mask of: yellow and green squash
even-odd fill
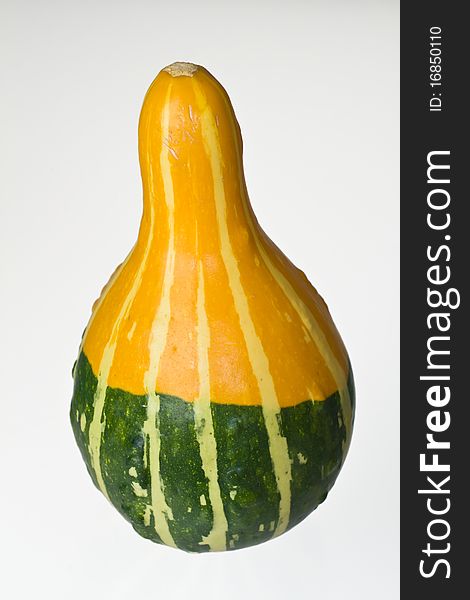
[[[242,164],[242,138],[228,95],[220,84],[203,68],[189,63],[174,63],[160,72],[146,94],[139,122],[139,151],[143,185],[143,215],[136,245],[112,276],[95,305],[74,366],[74,389],[70,414],[74,435],[95,485],[141,535],[153,541],[193,552],[232,550],[257,544],[278,536],[301,521],[323,501],[338,475],[350,442],[354,413],[354,384],[347,353],[323,300],[305,277],[272,242],[259,226],[248,199]]]

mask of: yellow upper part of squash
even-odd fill
[[[101,385],[118,388],[138,395],[153,392],[174,395],[191,402],[203,395],[214,402],[253,405],[291,406],[308,399],[320,401],[346,386],[348,364],[346,352],[326,306],[304,275],[289,261],[260,228],[249,202],[243,173],[241,133],[227,94],[221,85],[204,68],[188,63],[175,63],[160,72],[146,93],[139,123],[139,151],[143,185],[144,209],[137,242],[124,263],[116,270],[95,305],[83,341],[83,348]]]

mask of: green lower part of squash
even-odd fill
[[[226,542],[227,550],[241,548],[261,543],[273,537],[279,517],[279,495],[270,455],[268,439],[261,407],[211,403],[211,411],[217,448],[218,481],[227,524]],[[171,509],[173,519],[168,521],[169,530],[177,547],[190,552],[203,552],[211,549],[202,541],[211,531],[213,519],[208,483],[203,470],[200,450],[196,434],[193,404],[176,397],[159,393],[160,473],[166,503]],[[154,518],[151,514],[151,492],[148,447],[143,427],[147,417],[147,397],[134,395],[119,389],[107,388],[103,413],[100,458],[101,473],[111,502],[141,536],[162,544],[155,528]],[[280,409],[280,430],[287,441],[291,467],[291,502],[288,529],[300,522],[325,499],[341,468],[347,443],[339,394],[335,393],[322,402],[305,401],[295,406]],[[93,416],[97,380],[85,355],[81,353],[74,369],[74,388],[70,417],[76,440],[93,481],[97,485],[96,476],[90,460],[88,432]],[[348,382],[353,412],[354,408],[354,385],[351,370]]]

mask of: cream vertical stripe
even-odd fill
[[[210,343],[210,334],[205,305],[204,280],[202,266],[199,262],[197,297],[197,334],[198,356],[199,394],[193,404],[196,437],[199,445],[203,471],[208,481],[209,498],[213,514],[213,523],[212,528],[208,535],[204,536],[200,544],[208,544],[212,551],[219,551],[226,550],[226,537],[228,525],[224,510],[218,478],[217,461],[217,450],[211,411],[208,351]]]
[[[161,298],[151,329],[149,345],[150,360],[148,369],[144,376],[144,384],[147,395],[147,419],[144,425],[144,432],[148,440],[149,464],[151,483],[151,505],[154,518],[154,527],[156,532],[165,544],[172,546],[176,546],[169,529],[168,520],[172,520],[173,516],[170,508],[166,502],[160,468],[160,437],[159,422],[160,398],[156,393],[157,381],[160,362],[166,344],[171,314],[170,294],[174,279],[175,255],[174,206],[174,194],[170,163],[168,156],[169,149],[163,143],[160,154],[160,165],[163,182],[164,194],[168,212],[169,234],[168,248],[164,273]],[[170,112],[169,96],[171,88],[169,85],[162,115],[162,131],[164,139],[168,140]]]
[[[280,408],[266,353],[256,332],[250,313],[247,298],[242,285],[237,260],[234,254],[230,239],[227,222],[227,211],[221,160],[221,151],[215,119],[205,101],[204,95],[195,81],[195,87],[200,101],[202,134],[213,176],[214,196],[222,258],[228,275],[229,283],[245,341],[250,362],[257,381],[262,401],[262,407],[269,443],[269,449],[280,498],[279,509],[279,518],[273,536],[279,535],[284,532],[288,525],[290,513],[291,493],[290,485],[291,479],[291,465],[286,438],[281,434],[279,421],[280,415]]]
[[[148,440],[149,464],[150,477],[151,507],[154,517],[154,529],[164,544],[175,547],[176,545],[169,530],[168,520],[173,520],[173,514],[165,499],[163,487],[160,474],[160,450],[161,444],[160,433],[158,425],[160,406],[160,396],[154,392],[150,392],[147,397],[147,419],[144,423],[143,428],[144,435],[146,435]]]
[[[132,286],[124,301],[115,323],[114,323],[110,338],[104,349],[97,377],[97,385],[94,397],[93,417],[89,429],[89,451],[91,463],[95,473],[98,485],[105,496],[109,499],[106,487],[103,479],[100,460],[100,453],[102,433],[102,421],[107,388],[108,379],[114,358],[118,336],[120,331],[121,325],[126,320],[141,283],[143,274],[146,267],[153,236],[153,224],[154,216],[152,210],[151,215],[151,224],[149,236],[146,244],[143,257],[133,281]]]

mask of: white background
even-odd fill
[[[398,0],[254,2],[62,1],[0,1],[1,100],[0,127],[1,309],[0,313],[2,389],[1,399],[0,592],[5,599],[107,599],[150,598],[210,600],[309,598],[398,599],[398,463],[399,459],[398,328]],[[189,555],[142,540],[93,487],[74,442],[68,416],[72,387],[71,369],[91,306],[105,282],[135,241],[141,212],[141,188],[137,154],[137,122],[143,95],[160,68],[176,60],[187,60],[204,65],[227,87],[244,135],[247,182],[254,208],[264,229],[324,295],[350,353],[357,383],[357,421],[349,457],[333,491],[323,505],[292,532],[261,546],[227,554]]]

